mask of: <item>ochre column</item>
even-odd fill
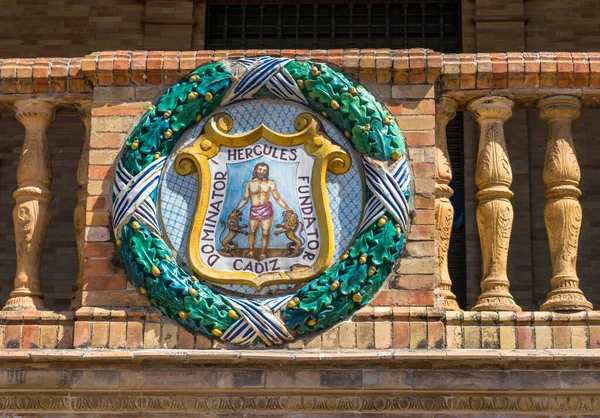
[[[86,130],[77,171],[77,180],[79,187],[77,194],[78,202],[74,211],[74,223],[79,265],[77,283],[77,289],[72,300],[71,307],[73,309],[80,307],[81,299],[80,295],[81,291],[81,282],[83,274],[85,233],[86,219],[87,185],[89,161],[90,136],[91,128],[91,104],[84,104],[79,109],[78,114],[85,127]]]
[[[25,138],[17,169],[17,190],[13,193],[16,203],[13,213],[17,259],[17,271],[14,282],[15,289],[11,292],[10,297],[3,309],[8,310],[41,310],[45,309],[40,288],[40,263],[44,241],[50,217],[49,204],[54,196],[50,193],[51,177],[51,165],[48,148],[46,130],[55,118],[54,104],[47,102],[24,101],[15,103],[16,119],[25,127]]]
[[[576,268],[579,235],[582,221],[582,211],[579,199],[581,192],[578,187],[581,175],[575,151],[571,129],[572,121],[578,118],[580,114],[581,102],[577,98],[570,96],[556,96],[543,99],[538,104],[540,118],[548,123],[549,132],[543,174],[543,179],[547,188],[545,195],[547,201],[544,211],[544,218],[549,241],[552,269],[551,290],[540,309],[554,311],[575,311],[592,310],[592,305],[585,297],[580,289]]]
[[[449,199],[454,193],[449,185],[452,179],[452,171],[447,146],[446,129],[448,122],[455,117],[458,103],[453,99],[444,96],[437,106],[435,126],[436,172],[436,180],[435,193],[436,197],[435,206],[436,230],[438,245],[437,249],[438,261],[438,274],[440,278],[440,291],[444,298],[443,306],[447,310],[460,311],[456,298],[451,289],[452,284],[448,268],[448,251],[454,216],[454,209]]]
[[[483,269],[483,278],[481,284],[481,293],[476,304],[472,309],[478,311],[520,311],[509,291],[509,282],[507,276],[507,263],[509,244],[514,214],[511,202],[513,195],[509,188],[512,182],[512,172],[506,147],[503,125],[511,117],[514,104],[511,100],[498,96],[478,98],[468,104],[468,109],[481,128],[475,176],[475,182],[479,190],[476,196],[479,202],[476,215],[482,253]]]

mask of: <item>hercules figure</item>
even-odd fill
[[[279,206],[288,211],[291,210],[279,194],[276,183],[269,179],[269,166],[265,163],[257,163],[253,170],[252,179],[244,184],[244,194],[243,198],[236,208],[238,210],[244,207],[250,199],[249,230],[248,239],[249,251],[247,257],[254,258],[254,247],[259,223],[261,227],[261,252],[258,258],[260,260],[267,258],[267,249],[269,245],[271,230],[274,218],[274,209],[270,200],[271,194]]]

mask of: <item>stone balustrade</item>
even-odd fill
[[[436,151],[438,155],[438,175],[436,179],[437,189],[444,189],[451,176],[446,158],[447,150],[445,127],[448,115],[454,116],[460,106],[470,114],[479,126],[480,136],[475,175],[475,182],[479,190],[476,197],[479,202],[476,215],[483,261],[483,276],[481,282],[481,293],[472,311],[520,311],[509,291],[510,281],[507,275],[507,261],[514,215],[511,202],[514,195],[510,188],[513,178],[503,127],[504,123],[511,118],[515,102],[524,107],[536,106],[539,110],[539,117],[548,124],[548,138],[543,173],[543,180],[546,186],[544,216],[552,265],[551,290],[540,309],[561,312],[577,312],[591,310],[592,306],[580,290],[576,267],[579,236],[582,222],[582,211],[579,199],[581,192],[578,187],[581,175],[576,153],[571,126],[573,120],[578,119],[582,106],[581,91],[570,91],[565,95],[561,89],[535,94],[529,91],[525,93],[516,89],[504,91],[506,95],[496,94],[464,94],[460,90],[446,92],[439,101],[438,118],[446,122],[436,130]],[[447,264],[447,254],[450,236],[438,222],[439,250],[439,266]],[[451,280],[442,273],[440,286],[447,306],[454,306],[455,296],[444,289],[451,288]],[[438,192],[436,202],[438,220],[443,216],[447,195]],[[440,167],[447,167],[444,173],[440,174]]]
[[[184,330],[174,331],[179,337],[169,341],[167,329],[176,328],[145,306],[143,298],[127,285],[117,288],[110,281],[125,277],[115,261],[106,203],[94,213],[98,201],[110,199],[106,180],[87,177],[99,165],[111,166],[133,121],[162,90],[196,67],[210,61],[267,55],[326,61],[370,88],[387,106],[405,134],[415,176],[415,210],[408,240],[408,254],[387,287],[372,302],[367,314],[359,314],[350,323],[289,348],[442,348],[459,338],[448,334],[445,311],[460,311],[452,286],[447,259],[453,215],[450,161],[446,141],[446,126],[459,111],[471,114],[480,131],[475,177],[478,204],[476,213],[483,265],[480,295],[471,313],[451,314],[452,332],[465,331],[465,318],[469,318],[468,330],[479,327],[479,348],[485,348],[482,328],[494,322],[500,342],[504,325],[512,323],[512,342],[507,347],[519,348],[519,326],[536,327],[532,313],[523,313],[511,295],[507,264],[513,220],[513,175],[503,127],[515,109],[538,109],[539,117],[548,124],[548,140],[542,180],[546,187],[544,216],[552,266],[551,289],[541,310],[560,312],[582,312],[593,308],[579,288],[576,262],[582,217],[579,183],[581,175],[575,151],[577,136],[570,128],[582,108],[600,108],[600,53],[441,54],[417,48],[413,50],[301,50],[152,52],[106,51],[70,59],[0,60],[0,101],[2,113],[13,113],[26,131],[17,173],[14,214],[17,266],[14,288],[4,310],[45,310],[39,270],[44,239],[50,220],[48,205],[52,199],[51,168],[46,133],[57,112],[78,113],[86,129],[77,176],[77,203],[73,210],[79,269],[71,307],[75,312],[73,330],[76,347],[144,347],[177,346],[219,348],[214,342],[196,339]],[[598,346],[598,317],[591,315],[577,318],[577,326],[590,327],[584,343],[573,322],[573,346],[584,348]],[[89,291],[91,279],[107,282],[107,287]],[[7,314],[3,323],[7,327],[25,319]],[[111,144],[95,147],[89,137],[107,141],[109,132]],[[562,317],[548,316],[548,322],[570,323]],[[125,327],[124,341],[110,339]],[[24,341],[23,329],[18,336],[4,341]],[[460,341],[469,340],[461,334]]]

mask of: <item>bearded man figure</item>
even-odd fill
[[[273,196],[275,202],[285,210],[291,210],[278,192],[276,183],[269,179],[269,166],[265,163],[261,163],[256,164],[253,170],[252,179],[244,184],[244,197],[235,209],[242,209],[250,200],[249,229],[248,239],[249,251],[247,256],[251,258],[255,257],[254,249],[257,231],[259,226],[261,227],[261,251],[258,257],[258,261],[267,258],[267,254],[274,217],[274,209],[269,197]]]

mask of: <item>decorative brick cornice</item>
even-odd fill
[[[308,59],[330,63],[346,73],[360,77],[361,73],[370,72],[380,73],[392,71],[392,78],[376,76],[376,82],[400,84],[432,84],[441,79],[443,90],[466,90],[510,88],[515,89],[542,88],[600,88],[600,53],[581,53],[545,52],[458,54],[443,54],[425,49],[393,50],[385,49],[303,50],[263,50],[179,51],[107,51],[91,53],[83,59],[83,72],[87,79],[100,86],[125,85],[170,84],[198,66],[211,61],[266,55],[290,57],[301,60]]]
[[[82,93],[91,92],[93,86],[85,80],[81,67],[83,58],[20,58],[18,59],[0,59],[0,94],[46,94],[69,93]]]
[[[377,83],[412,84],[433,84],[440,81],[442,91],[464,90],[568,88],[573,89],[600,89],[600,52],[538,52],[459,54],[443,54],[425,49],[392,50],[388,49],[280,50],[258,50],[178,51],[104,51],[92,53],[82,58],[28,58],[0,60],[0,94],[24,94],[41,93],[45,94],[90,92],[93,86],[169,85],[197,67],[210,61],[267,55],[288,57],[303,60],[309,59],[328,63],[355,77],[368,79]]]

